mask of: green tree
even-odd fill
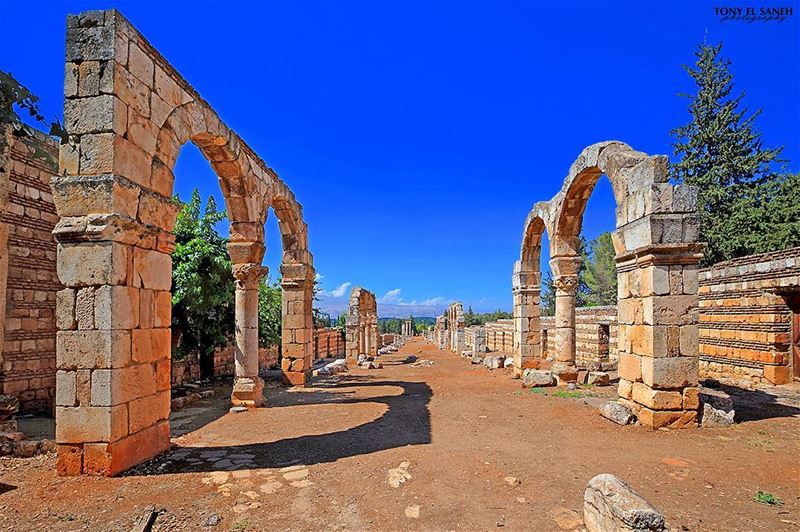
[[[605,232],[589,243],[588,260],[585,264],[583,279],[587,289],[584,298],[587,306],[616,305],[617,295],[617,282],[615,253],[610,232]]]
[[[468,306],[468,308],[464,315],[465,322],[465,326],[468,327],[478,324],[476,315],[471,306]]]
[[[229,344],[234,326],[234,281],[225,239],[216,231],[215,225],[226,217],[224,211],[218,211],[213,196],[209,198],[203,211],[199,190],[195,189],[189,202],[182,205],[174,230],[176,246],[172,256],[172,298],[173,308],[172,319],[173,333],[180,339],[176,353],[178,357],[199,352],[202,373],[209,376],[213,361],[213,349]],[[175,200],[181,202],[177,195]]]
[[[683,94],[689,101],[690,124],[672,130],[674,155],[679,160],[672,165],[672,176],[678,182],[698,187],[698,196],[701,221],[700,238],[708,244],[703,261],[707,264],[766,250],[759,240],[765,233],[758,229],[771,219],[764,211],[765,199],[780,186],[775,185],[779,178],[770,171],[770,163],[778,162],[782,148],[765,148],[761,139],[761,134],[755,127],[755,121],[761,111],[757,110],[750,115],[743,103],[745,92],[734,95],[733,75],[730,70],[731,61],[720,56],[722,44],[712,45],[704,43],[697,48],[695,65],[683,67],[696,84],[696,94]]]
[[[281,341],[282,327],[282,290],[280,284],[277,282],[271,284],[263,278],[259,284],[259,346],[265,348],[280,345]]]

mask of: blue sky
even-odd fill
[[[511,308],[510,277],[519,246],[523,222],[532,204],[555,195],[572,161],[587,144],[616,138],[648,153],[671,154],[669,130],[687,122],[686,102],[676,94],[694,89],[680,65],[691,62],[698,41],[724,42],[724,54],[732,59],[737,88],[747,90],[746,104],[764,109],[758,123],[767,145],[784,145],[791,171],[800,168],[800,37],[797,2],[794,16],[783,23],[720,22],[710,2],[588,2],[584,3],[382,2],[60,2],[0,0],[0,65],[40,96],[46,116],[61,117],[66,14],[116,6],[288,183],[304,207],[312,251],[324,290],[323,307],[335,313],[344,306],[351,285],[362,285],[379,295],[381,315],[430,315],[457,299],[479,311]],[[194,187],[221,200],[215,176],[194,147],[185,147],[176,169],[176,191],[186,198]],[[601,180],[590,202],[583,228],[588,239],[613,228],[614,201],[607,183]],[[277,274],[280,244],[274,219],[268,222],[267,265]]]

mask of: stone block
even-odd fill
[[[686,387],[683,391],[683,401],[682,406],[683,410],[697,410],[700,404],[699,393],[699,388],[695,387]]]
[[[115,133],[119,135],[125,135],[127,124],[127,107],[121,100],[113,95],[106,94],[97,96],[83,98],[67,99],[64,105],[64,128],[72,135],[80,135],[88,133]]]
[[[56,374],[55,405],[60,406],[66,406],[71,407],[75,406],[77,401],[76,396],[76,371],[72,371],[58,370]]]
[[[589,532],[628,531],[647,531],[658,532],[667,530],[664,516],[654,506],[637,494],[626,484],[613,475],[607,474],[600,474],[591,479],[584,494],[584,525]]]
[[[116,285],[117,286],[106,285],[96,289],[94,293],[94,303],[95,325],[98,329],[133,329],[139,326],[139,315],[140,305],[138,288]]]
[[[59,330],[73,330],[77,328],[77,323],[75,315],[76,290],[69,288],[57,292],[56,298],[56,325]]]
[[[153,329],[136,329],[132,331],[132,361],[139,363],[147,363],[170,357],[171,339],[171,329],[167,328],[157,328]]]
[[[642,381],[650,387],[657,389],[675,389],[687,386],[696,386],[698,382],[698,359],[694,357],[674,357],[658,358],[642,357]]]
[[[609,401],[600,406],[599,411],[603,417],[623,426],[636,422],[636,417],[628,406],[619,402]]]
[[[168,254],[136,247],[134,250],[134,264],[133,268],[134,278],[134,286],[149,289],[160,291],[168,291],[171,289],[172,275],[172,263],[171,258]]]
[[[57,457],[56,468],[58,476],[75,476],[80,475],[83,471],[83,444],[60,444],[57,447]]]
[[[130,254],[130,247],[122,244],[105,242],[103,243],[59,244],[57,268],[59,278],[63,284],[69,287],[80,287],[101,285],[105,284],[116,285],[125,284],[128,276],[128,261]]]
[[[635,402],[654,410],[678,410],[682,409],[683,399],[681,391],[673,391],[655,390],[640,381],[633,384],[632,393],[632,398]]]
[[[636,354],[624,353],[619,353],[618,370],[620,379],[624,379],[631,382],[642,381],[642,357]]]
[[[73,407],[56,406],[56,439],[59,444],[66,443],[75,443],[105,441],[115,441],[128,434],[127,405],[120,405],[112,407],[91,407],[87,406]]]
[[[632,391],[633,383],[628,380],[620,378],[618,385],[618,396],[625,399],[632,399]]]
[[[672,428],[676,429],[697,427],[698,411],[668,411],[654,410],[644,407],[639,410],[638,416],[640,424],[649,428],[655,429],[662,428]]]
[[[93,330],[89,331],[58,331],[57,338],[56,361],[58,369],[92,369],[121,367],[127,365],[131,358],[131,339],[130,332],[126,330]]]
[[[764,378],[773,384],[777,385],[791,383],[791,377],[788,365],[786,365],[764,365],[763,372]]]
[[[170,391],[164,391],[153,395],[132,400],[128,405],[129,413],[129,431],[132,434],[149,427],[155,425],[158,421],[167,420],[169,416],[170,406]]]

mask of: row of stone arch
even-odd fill
[[[346,360],[357,364],[360,356],[371,357],[377,356],[380,345],[377,314],[377,301],[374,293],[361,287],[356,287],[351,291],[345,325]]]
[[[60,149],[60,175],[52,180],[55,206],[61,219],[53,232],[58,242],[58,274],[65,288],[58,297],[56,437],[59,451],[58,467],[61,474],[116,474],[169,448],[171,284],[171,257],[178,206],[173,201],[173,168],[181,148],[189,141],[198,147],[218,177],[230,224],[229,250],[235,282],[235,378],[232,401],[236,405],[259,405],[263,399],[258,359],[258,286],[267,269],[261,265],[266,251],[264,225],[271,210],[277,218],[282,238],[282,371],[287,382],[303,385],[310,375],[313,349],[312,299],[315,273],[302,208],[289,188],[241,138],[223,123],[216,112],[119,12],[112,10],[88,12],[68,18],[67,33],[64,126],[71,142]]]
[[[578,252],[583,216],[589,198],[601,175],[607,175],[616,201],[616,229],[613,236],[617,267],[618,295],[620,401],[625,402],[635,410],[643,424],[656,427],[689,425],[696,422],[698,370],[697,297],[698,264],[702,256],[702,244],[698,243],[697,191],[694,187],[669,183],[668,158],[638,152],[621,142],[607,141],[586,147],[570,168],[561,190],[550,201],[536,203],[525,221],[519,260],[515,262],[512,282],[514,321],[514,364],[517,372],[536,365],[541,356],[540,294],[542,278],[540,268],[542,237],[547,232],[555,298],[554,371],[562,382],[577,378],[575,363],[575,307],[581,258]]]

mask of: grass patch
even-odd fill
[[[768,505],[773,506],[784,506],[784,501],[772,493],[766,492],[760,490],[755,493],[753,500],[759,503]]]
[[[580,391],[576,390],[572,391],[568,390],[557,390],[552,393],[552,396],[556,397],[565,398],[580,398],[584,396]]]
[[[231,530],[235,532],[243,532],[250,529],[251,527],[249,520],[245,519],[243,519],[234,524]]]
[[[547,390],[543,388],[530,388],[529,390],[529,394],[544,395],[548,395]]]

